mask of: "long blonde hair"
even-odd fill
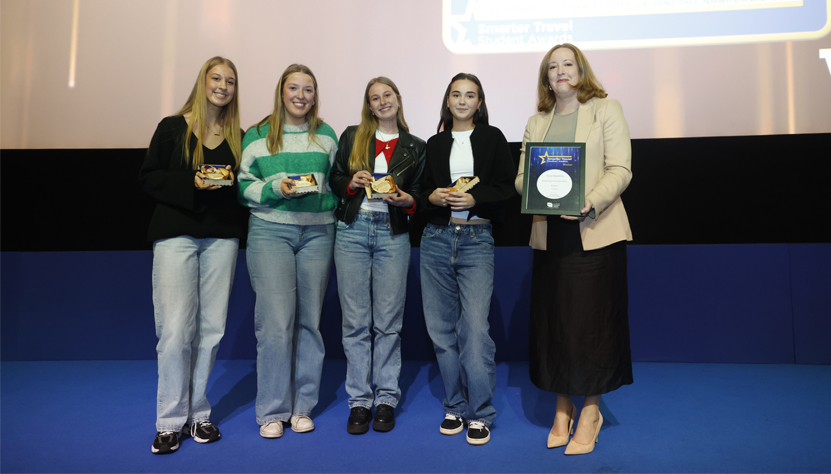
[[[196,82],[189,97],[184,105],[175,115],[184,115],[190,112],[190,119],[184,137],[183,160],[188,161],[191,140],[195,134],[197,142],[192,158],[192,167],[195,171],[204,163],[203,144],[203,137],[206,132],[206,119],[207,99],[205,86],[207,75],[212,68],[218,65],[225,65],[233,71],[235,78],[234,94],[230,102],[221,109],[220,118],[224,122],[223,129],[225,139],[227,140],[235,159],[235,169],[239,169],[241,158],[241,138],[239,114],[239,81],[236,67],[233,62],[217,55],[204,63],[197,77]],[[199,127],[194,134],[194,126]]]
[[[395,92],[399,106],[397,113],[397,121],[399,129],[409,132],[409,128],[404,118],[403,106],[399,90],[392,80],[382,76],[371,79],[366,87],[361,115],[361,121],[356,132],[355,138],[348,162],[349,173],[354,173],[360,170],[369,170],[369,147],[371,140],[375,139],[375,134],[377,127],[377,119],[372,114],[369,104],[369,91],[372,86],[377,83],[381,83],[387,85]]]
[[[319,95],[318,84],[312,71],[307,66],[300,64],[292,64],[283,72],[276,88],[273,112],[255,125],[258,135],[260,126],[268,123],[269,129],[266,138],[267,148],[270,154],[276,155],[283,146],[283,126],[286,121],[286,112],[283,100],[283,88],[288,77],[294,73],[300,73],[308,75],[312,79],[314,86],[314,102],[306,116],[308,124],[308,133],[309,143],[313,141],[322,147],[322,144],[316,135],[316,131],[324,120],[318,116],[319,104]]]
[[[578,91],[577,98],[581,104],[595,97],[600,98],[604,98],[608,96],[599,81],[594,74],[588,61],[584,54],[578,48],[572,44],[564,43],[555,46],[548,51],[540,64],[538,86],[538,102],[537,107],[538,111],[548,113],[552,111],[556,103],[556,98],[553,91],[550,87],[548,76],[548,72],[549,58],[554,51],[560,48],[566,48],[571,50],[574,54],[577,63],[580,76],[578,83],[575,85],[569,85],[572,89]]]

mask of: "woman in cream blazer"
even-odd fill
[[[586,142],[586,174],[585,178],[586,200],[592,204],[595,211],[593,216],[580,220],[580,233],[584,250],[594,250],[622,240],[631,241],[632,235],[625,210],[620,195],[627,187],[632,177],[631,166],[631,148],[629,138],[629,129],[624,117],[620,103],[616,99],[592,98],[579,105],[574,142]],[[543,141],[554,117],[554,112],[542,112],[531,117],[526,127],[521,150],[519,171],[515,181],[517,192],[522,194],[526,143]],[[546,250],[546,238],[547,224],[545,215],[534,215],[533,220],[530,246],[536,250]]]
[[[541,62],[538,85],[538,113],[529,119],[524,135],[519,171],[514,184],[518,192],[522,193],[526,145],[530,142],[582,142],[586,143],[585,172],[585,205],[580,217],[534,215],[530,245],[535,249],[531,301],[530,369],[532,381],[541,389],[557,393],[556,415],[546,443],[551,448],[567,445],[565,454],[586,454],[593,450],[604,419],[599,410],[600,395],[632,383],[631,353],[629,345],[627,276],[625,243],[633,238],[620,196],[631,180],[631,150],[629,130],[619,101],[607,98],[582,52],[571,44],[562,44],[551,49]],[[586,397],[579,418],[572,399],[574,395]]]

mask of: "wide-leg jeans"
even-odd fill
[[[342,339],[347,362],[346,390],[349,396],[348,404],[350,408],[384,404],[396,407],[401,395],[398,383],[401,369],[400,333],[403,323],[407,276],[410,259],[409,233],[392,235],[388,213],[360,211],[352,223],[338,222],[335,249],[335,260],[342,315]],[[377,386],[373,394],[372,382]]]
[[[185,423],[204,421],[210,418],[211,407],[206,397],[206,387],[220,341],[224,334],[229,300],[239,247],[238,239],[222,239],[214,238],[196,239],[186,235],[154,241],[152,279],[156,334],[159,340],[157,347],[158,365],[158,380],[156,429],[160,432],[181,430]]]
[[[318,402],[325,350],[319,329],[322,307],[333,260],[334,228],[333,224],[319,225],[294,225],[268,222],[252,215],[250,219],[246,258],[252,286],[256,294],[255,311],[255,332],[257,339],[257,393],[255,409],[257,424],[264,425],[272,421],[288,421],[292,415],[309,415]]]
[[[495,356],[495,345],[489,334],[488,318],[493,290],[494,264],[494,246],[490,224],[470,225],[451,224],[447,226],[427,225],[421,239],[420,261],[423,307],[427,331],[433,342],[446,394],[443,404],[446,413],[462,417],[468,421],[478,421],[490,426],[496,414],[492,401],[496,383]]]

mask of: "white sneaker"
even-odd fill
[[[315,426],[312,420],[308,416],[302,415],[295,415],[290,418],[291,427],[292,431],[300,433],[309,432],[314,430]]]
[[[260,435],[264,438],[274,439],[283,436],[283,423],[280,421],[272,421],[260,427]]]

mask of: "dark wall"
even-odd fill
[[[831,173],[831,133],[821,134],[633,140],[633,180],[623,197],[634,235],[633,245],[770,243],[831,243],[831,233],[821,216],[831,202],[825,180]],[[0,222],[2,251],[150,250],[151,246],[144,238],[154,203],[141,192],[136,177],[145,153],[144,149],[74,149],[66,150],[3,150],[0,154],[1,197]],[[531,217],[519,214],[520,202],[518,196],[506,206],[506,224],[494,231],[498,246],[527,246]],[[410,232],[414,246],[418,246],[419,231]],[[517,164],[520,144],[514,143],[512,147]]]

